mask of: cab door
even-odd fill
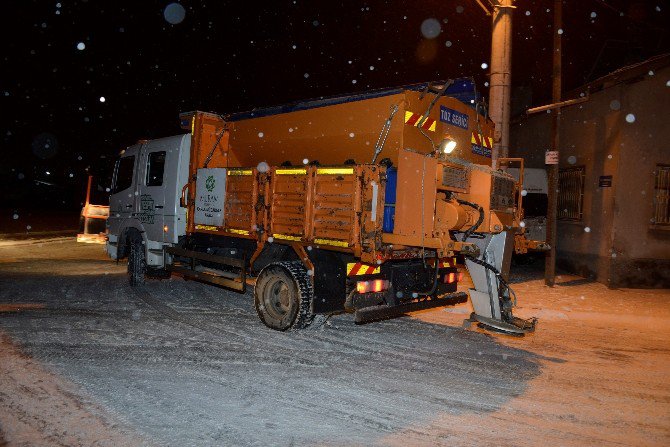
[[[121,229],[128,225],[130,220],[134,217],[136,204],[135,204],[137,185],[139,183],[137,170],[139,162],[140,145],[135,145],[126,149],[116,163],[114,172],[110,197],[110,212],[108,220],[109,234],[114,237],[118,237]]]
[[[136,205],[136,216],[142,224],[148,241],[163,242],[164,234],[163,228],[164,222],[165,193],[163,184],[167,152],[165,146],[156,142],[150,142],[142,147],[140,158],[140,164]]]

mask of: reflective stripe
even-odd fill
[[[206,225],[197,225],[196,224],[195,229],[200,230],[205,230],[214,231],[218,230],[218,227],[214,226]]]
[[[354,173],[354,169],[352,168],[318,168],[317,170],[317,174],[334,175],[350,175]]]
[[[251,169],[239,170],[232,169],[228,170],[228,175],[233,176],[252,175],[253,171]]]
[[[355,276],[362,275],[379,274],[380,272],[380,266],[375,266],[362,263],[347,263],[347,276]]]
[[[348,243],[344,241],[327,239],[315,238],[313,243],[324,245],[329,245],[343,247],[349,247]]]
[[[306,174],[306,169],[276,169],[275,172],[278,175],[298,175],[302,174],[302,175]]]
[[[421,118],[421,114],[414,113],[409,111],[405,111],[405,124],[410,125],[415,127],[419,127],[419,123]],[[429,130],[434,132],[436,129],[436,120],[429,117],[426,117],[421,126],[422,129]]]
[[[489,149],[492,149],[493,145],[493,138],[484,136],[473,130],[471,139],[471,143],[474,144],[478,146],[483,146]]]
[[[280,234],[273,234],[272,236],[277,239],[287,240],[296,241],[301,241],[302,239],[300,237],[296,236]]]
[[[231,229],[226,229],[225,231],[236,234],[249,235],[250,233],[248,230],[236,229],[229,228]]]

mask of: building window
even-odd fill
[[[654,212],[652,222],[654,225],[665,226],[670,226],[670,207],[669,203],[670,195],[670,166],[666,165],[657,165],[655,173],[654,208]]]
[[[557,215],[558,219],[573,221],[581,221],[583,214],[584,177],[585,169],[582,165],[582,167],[577,167],[562,169],[559,172],[559,186]]]

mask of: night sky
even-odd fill
[[[490,20],[474,0],[378,1],[358,2],[289,0],[268,2],[182,1],[176,6],[170,1],[3,1],[2,40],[2,65],[0,85],[2,152],[0,167],[1,209],[21,206],[77,208],[83,199],[83,186],[89,171],[99,176],[102,195],[113,160],[120,150],[140,139],[180,134],[178,113],[194,109],[228,113],[301,100],[454,77],[473,76],[486,98],[491,29]],[[564,1],[563,45],[564,93],[612,70],[670,50],[670,1],[600,0]],[[551,89],[552,1],[518,1],[514,17],[513,78],[516,105],[540,105],[549,101]]]

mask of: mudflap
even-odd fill
[[[438,298],[428,299],[389,306],[385,304],[365,307],[357,309],[355,312],[354,320],[356,324],[362,324],[370,322],[384,320],[403,316],[409,312],[463,303],[467,301],[468,295],[464,292],[457,292]]]

